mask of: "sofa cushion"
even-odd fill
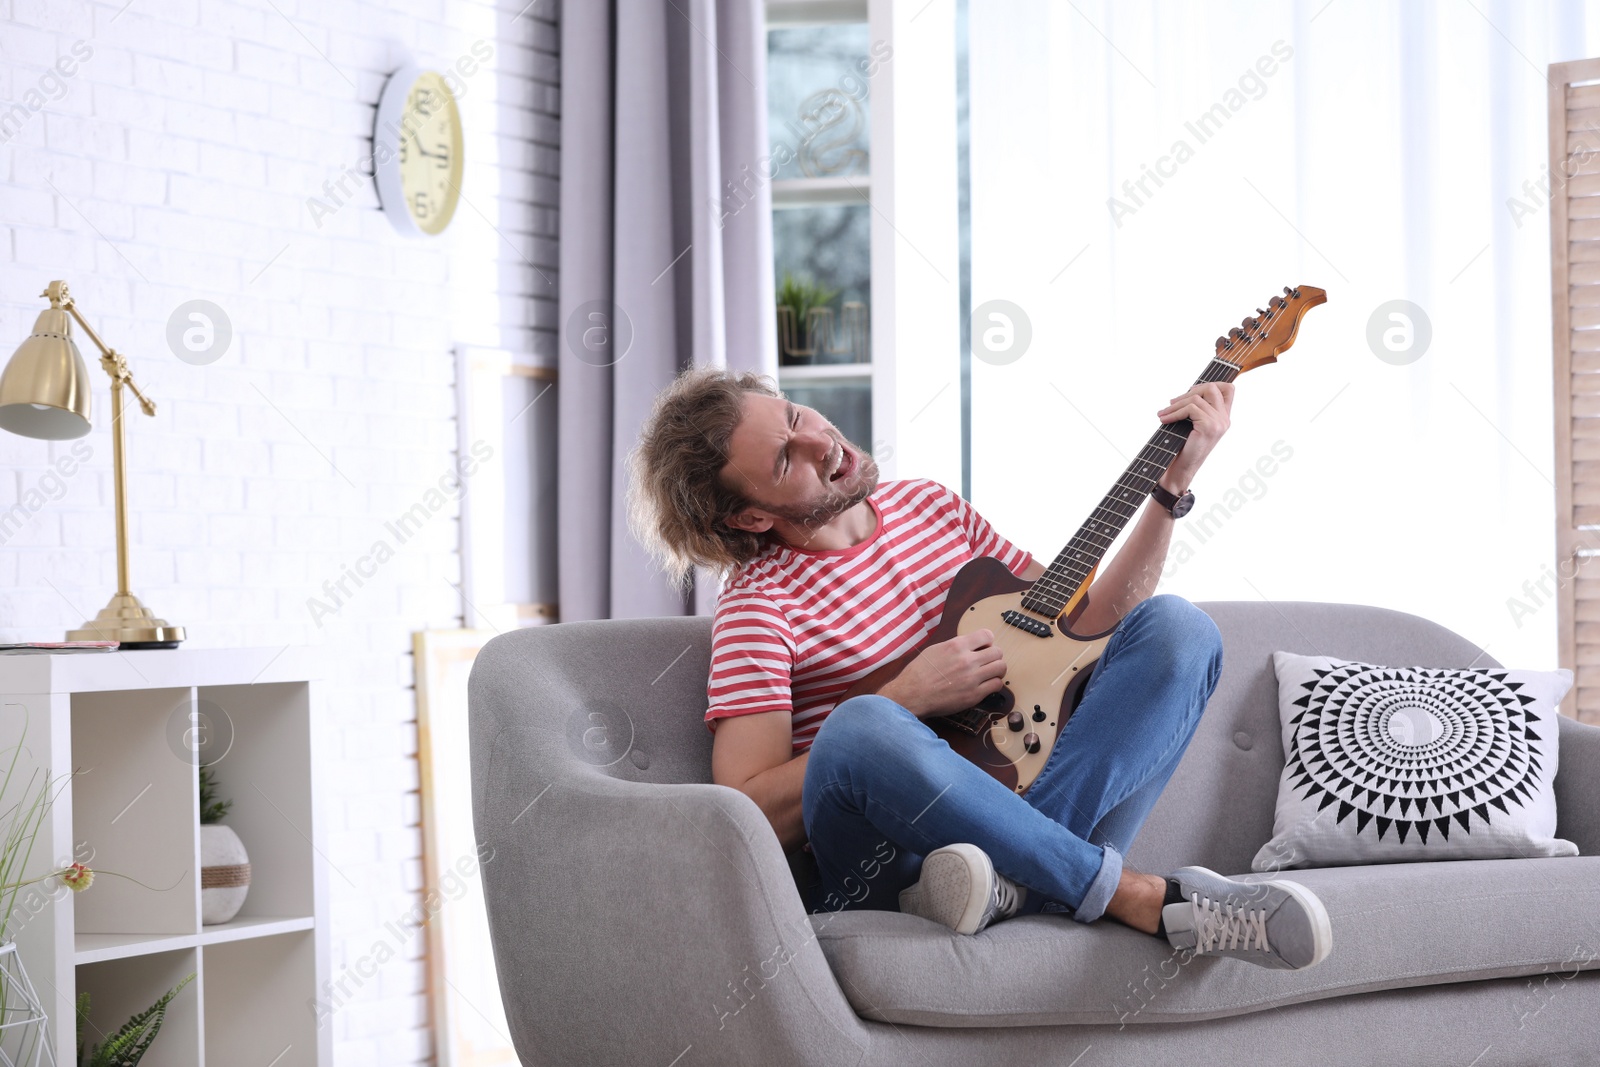
[[[1219,871],[1247,871],[1262,844],[1273,836],[1275,806],[1284,759],[1273,652],[1279,650],[1380,663],[1389,662],[1441,667],[1498,667],[1498,663],[1475,644],[1430,621],[1389,609],[1357,605],[1305,602],[1198,602],[1216,623],[1224,641],[1224,664],[1220,680],[1185,754],[1125,858],[1135,869],[1159,871],[1194,862]]]
[[[846,997],[863,1018],[924,1026],[963,1027],[1142,1023],[1204,1020],[1373,990],[1535,974],[1566,975],[1600,965],[1600,857],[1578,857],[1456,861],[1298,870],[1289,877],[1317,892],[1328,909],[1334,932],[1333,952],[1322,963],[1300,972],[1271,970],[1235,959],[1193,956],[1107,918],[1087,925],[1056,915],[1031,915],[1002,922],[975,936],[956,935],[932,921],[894,912],[852,911],[811,915],[813,929]],[[1283,875],[1241,874],[1243,880],[1262,881]]]
[[[1463,669],[1386,666],[1278,651],[1274,655],[1286,764],[1279,784],[1274,835],[1256,855],[1250,869],[1261,872],[1309,867],[1440,860],[1575,856],[1579,851],[1572,842],[1555,837],[1557,814],[1553,786],[1559,758],[1557,706],[1573,684],[1572,670],[1536,671],[1475,667]]]

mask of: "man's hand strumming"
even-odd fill
[[[952,713],[972,707],[985,697],[1003,688],[1005,672],[1004,658],[989,629],[979,629],[925,648],[892,680],[879,690],[880,694],[896,701],[919,717]]]

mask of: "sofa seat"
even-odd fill
[[[1552,988],[1581,969],[1600,968],[1600,855],[1357,866],[1237,876],[1255,881],[1281,877],[1299,881],[1322,897],[1334,931],[1334,949],[1324,962],[1301,972],[1271,970],[1229,958],[1191,956],[1109,919],[1082,925],[1063,915],[1028,915],[999,923],[975,936],[956,935],[928,920],[895,912],[864,911],[812,914],[811,927],[849,1002],[864,1019],[932,1027],[971,1027],[1192,1022],[1377,990],[1545,973]],[[1530,993],[1525,1011],[1535,1012],[1543,1000]]]

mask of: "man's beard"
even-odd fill
[[[823,526],[867,498],[877,487],[879,471],[874,458],[864,450],[854,449],[858,463],[857,469],[850,477],[851,486],[846,489],[830,489],[822,500],[807,505],[777,505],[751,501],[757,506],[802,529],[813,531]]]

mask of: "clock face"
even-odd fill
[[[459,114],[453,95],[438,74],[429,71],[417,79],[409,93],[405,112],[409,121],[402,123],[399,157],[402,188],[408,212],[426,234],[440,233],[450,221],[459,198],[462,155],[462,141]]]
[[[374,139],[385,151],[377,155],[375,169],[381,205],[399,231],[408,234],[439,235],[448,225],[459,201],[463,169],[461,118],[454,96],[442,77],[434,72],[408,68],[393,75],[380,101]]]

